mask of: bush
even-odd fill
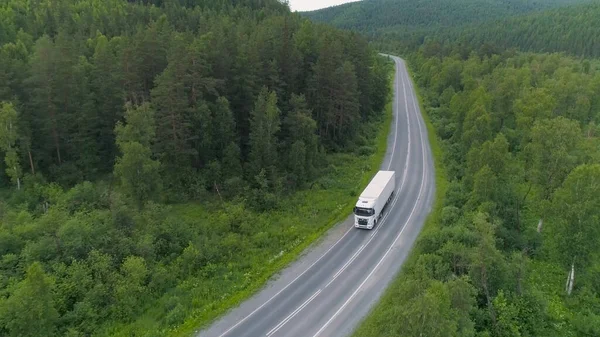
[[[360,146],[356,152],[359,156],[368,156],[372,155],[375,151],[376,150],[372,147],[368,146],[362,146],[361,148]]]

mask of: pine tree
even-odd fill
[[[223,153],[222,166],[222,170],[224,178],[232,178],[236,177],[241,178],[243,174],[243,171],[241,161],[241,151],[238,145],[232,142],[225,149]]]
[[[224,153],[227,147],[233,142],[237,142],[236,129],[236,123],[227,98],[223,97],[219,97],[213,108],[213,125],[217,127],[219,131],[213,135],[212,140],[215,152],[219,158],[223,158]]]
[[[119,180],[126,195],[134,200],[140,208],[145,201],[156,198],[161,186],[159,172],[160,166],[160,162],[152,159],[152,153],[150,147],[154,137],[154,112],[149,105],[149,103],[145,103],[137,108],[128,107],[125,116],[127,125],[117,124],[115,131],[117,138],[117,144],[122,154],[117,160],[114,169],[115,177]]]
[[[195,156],[196,162],[196,166],[200,168],[206,166],[211,161],[215,159],[216,154],[214,148],[214,140],[220,133],[219,127],[215,122],[210,108],[208,104],[203,102],[194,108],[189,108],[192,112],[191,119],[191,123],[193,126],[193,135],[190,139],[194,145],[193,147],[197,156]]]
[[[278,157],[277,152],[278,144],[276,136],[280,129],[280,111],[277,105],[277,97],[274,91],[270,91],[264,86],[260,93],[251,116],[250,124],[251,128],[250,139],[249,171],[250,177],[255,177],[263,170],[267,171],[270,179],[274,178]]]
[[[283,151],[284,149],[283,157],[288,156],[287,167],[288,171],[294,174],[295,180],[301,183],[306,181],[311,178],[314,170],[315,161],[318,150],[318,138],[316,134],[317,128],[316,122],[311,117],[312,113],[308,108],[305,98],[302,96],[292,95],[291,102],[292,110],[286,117],[283,122],[283,132],[284,138]]]
[[[359,95],[357,78],[355,72],[355,68],[349,61],[345,61],[341,67],[337,69],[335,73],[336,83],[334,87],[332,100],[333,106],[329,116],[328,125],[332,130],[331,138],[339,145],[344,145],[348,141],[353,140],[357,130],[358,124],[361,120],[360,111]]]
[[[226,86],[231,109],[234,114],[236,124],[237,134],[240,140],[240,148],[243,161],[247,158],[249,151],[250,118],[252,107],[260,90],[258,82],[260,76],[258,71],[259,53],[255,46],[251,44],[246,35],[243,35],[237,38],[239,43],[238,52],[233,62],[231,79],[227,79]]]
[[[118,44],[120,38],[114,38],[110,41],[103,34],[96,37],[94,54],[92,58],[91,90],[92,90],[96,108],[100,117],[98,121],[98,128],[97,132],[99,151],[99,155],[102,159],[103,164],[112,167],[116,151],[115,137],[113,133],[115,124],[123,117],[124,95],[124,91],[122,85],[123,76],[120,70],[119,61],[117,57],[120,47]]]
[[[188,70],[187,55],[187,45],[190,39],[186,35],[176,34],[169,53],[169,63],[166,69],[156,78],[156,86],[152,91],[152,103],[156,110],[156,122],[157,128],[156,137],[156,151],[161,161],[171,166],[190,167],[192,158],[198,153],[191,147],[190,142],[194,136],[192,128],[189,99],[186,89],[186,79]]]
[[[341,47],[338,41],[328,34],[321,42],[318,59],[314,67],[314,78],[309,86],[310,90],[309,99],[314,110],[314,117],[317,122],[319,129],[319,134],[323,140],[331,140],[332,125],[330,124],[335,120],[334,111],[334,91],[342,84],[341,79],[336,78],[336,72],[339,68],[341,56]]]
[[[59,57],[53,43],[49,37],[45,36],[36,41],[33,56],[31,62],[31,74],[27,82],[30,86],[31,96],[30,105],[29,109],[35,112],[30,114],[30,125],[33,130],[38,130],[34,135],[33,142],[40,147],[40,154],[43,154],[43,159],[49,159],[58,164],[62,163],[63,156],[62,151],[62,138],[64,125],[62,116],[59,112],[57,84],[59,80],[53,71],[56,66],[56,61]],[[53,149],[55,156],[52,155],[50,149]]]
[[[20,189],[21,185],[21,175],[22,177],[21,167],[17,153],[17,142],[19,137],[18,122],[18,117],[17,112],[11,103],[0,102],[0,150],[5,153],[6,174],[10,177],[12,182]]]

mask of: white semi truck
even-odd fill
[[[395,189],[395,171],[379,171],[361,194],[354,208],[355,221],[354,222],[356,228],[360,228],[373,229],[382,216],[383,211],[392,199]]]

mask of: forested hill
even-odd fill
[[[600,4],[586,4],[557,9],[521,16],[502,19],[468,28],[455,29],[445,34],[441,32],[438,36],[435,35],[431,38],[440,41],[459,41],[477,48],[484,45],[489,45],[501,50],[515,47],[522,51],[545,52],[564,52],[574,55],[586,57],[600,57],[600,25],[596,23],[600,17]]]
[[[224,164],[223,180],[238,176],[234,163],[222,163],[226,155],[250,161],[251,115],[256,103],[278,106],[277,122],[291,111],[313,111],[322,144],[330,148],[340,148],[351,142],[356,126],[373,112],[382,110],[383,99],[372,95],[381,87],[372,87],[374,54],[358,36],[315,26],[290,13],[288,8],[277,1],[200,1],[198,6],[185,8],[175,1],[161,2],[161,7],[134,4],[117,0],[102,2],[83,1],[43,1],[38,5],[17,1],[4,2],[1,8],[0,100],[10,102],[15,110],[17,131],[11,143],[18,148],[18,172],[8,174],[15,180],[25,172],[37,172],[66,186],[110,172],[119,150],[113,130],[117,121],[123,121],[125,103],[132,103],[131,110],[149,101],[156,125],[156,137],[151,141],[153,154],[164,163],[165,183],[183,193],[185,188],[202,182],[189,180],[195,171],[219,164]],[[298,125],[285,125],[281,133],[278,128],[268,131],[283,142],[269,151],[292,145],[301,139],[284,139],[283,135]],[[264,159],[275,165],[274,158],[256,152],[255,165]],[[320,146],[312,140],[303,139],[309,153]],[[323,93],[329,87],[343,97],[341,106],[337,98]],[[338,88],[340,77],[357,84]],[[254,169],[246,172],[252,177],[259,173]],[[211,131],[217,126],[222,128],[218,134]]]
[[[301,13],[314,21],[327,23],[340,28],[357,30],[364,33],[405,32],[420,30],[432,31],[444,27],[461,26],[467,24],[487,21],[550,8],[589,1],[584,0],[431,0],[366,0],[310,12]]]
[[[0,9],[0,336],[16,337],[85,336],[160,336],[187,335],[261,286],[264,282],[344,212],[365,178],[372,175],[371,156],[378,156],[375,148],[381,133],[389,90],[389,64],[368,47],[368,43],[358,35],[311,23],[277,0],[174,0],[152,1],[94,0],[3,0]]]
[[[480,56],[474,51],[464,60],[459,53],[448,56],[433,54],[427,57],[420,51],[409,56],[426,110],[436,130],[443,153],[437,157],[448,180],[440,178],[439,190],[445,191],[439,198],[438,211],[422,234],[400,275],[354,337],[391,336],[470,336],[485,337],[565,336],[578,337],[600,336],[600,216],[600,96],[600,65],[597,60],[581,60],[558,54],[541,54],[510,52]]]

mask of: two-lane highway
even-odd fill
[[[206,330],[199,333],[199,337],[287,337],[348,336],[368,313],[401,267],[418,235],[431,208],[434,195],[434,179],[433,162],[426,129],[412,83],[403,60],[392,56],[396,66],[392,129],[388,137],[388,147],[381,170],[396,170],[397,186],[394,197],[383,218],[373,230],[354,229],[353,224],[353,215],[330,231],[321,243],[281,273],[281,277],[274,281],[253,297],[223,317]]]

